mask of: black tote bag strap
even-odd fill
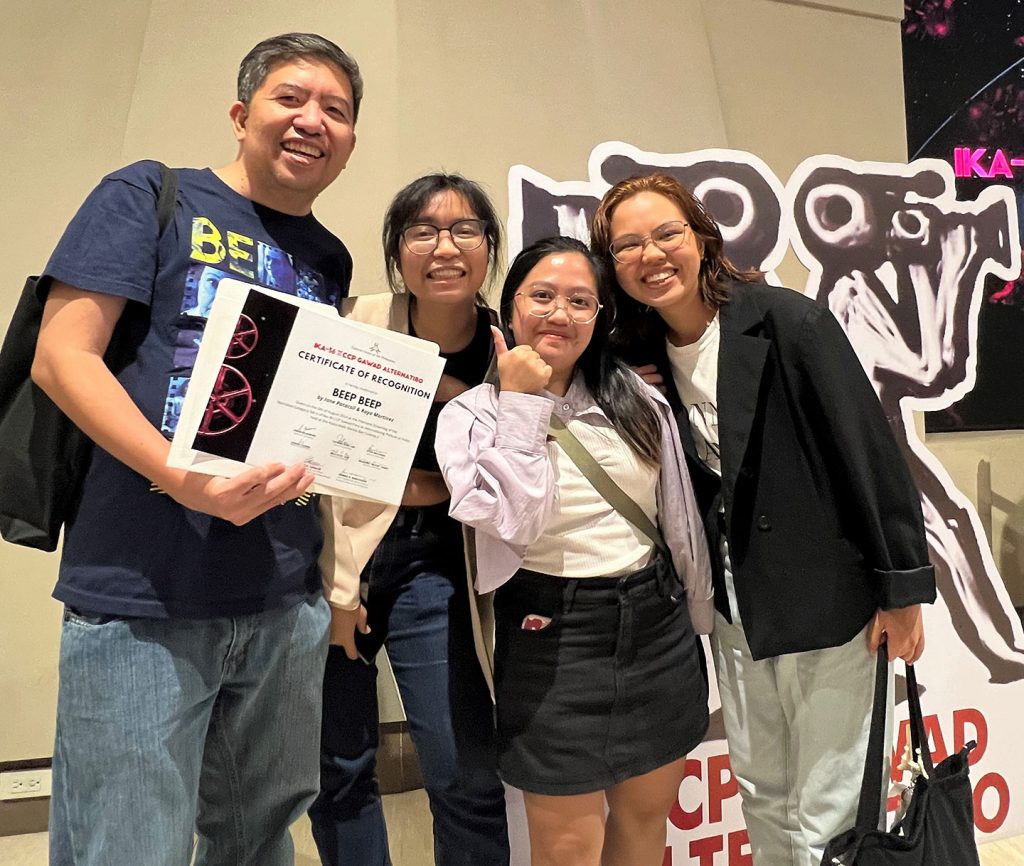
[[[128,306],[116,326],[104,356],[104,360],[112,371],[118,372],[131,362],[138,346],[148,329],[150,309],[133,304]],[[157,268],[161,259],[161,241],[174,216],[177,196],[178,180],[176,172],[161,162],[157,162],[160,175],[160,184],[155,207],[158,226],[157,245]]]
[[[158,237],[162,236],[172,219],[176,202],[177,184],[177,174],[171,169],[160,161],[159,165],[161,180],[161,184],[156,206],[158,225]]]
[[[656,548],[665,554],[671,563],[671,555],[660,532],[636,502],[624,492],[599,464],[585,447],[556,415],[552,415],[549,424],[549,434],[594,487],[621,516],[652,541]]]
[[[878,648],[877,655],[874,699],[868,745],[856,822],[856,829],[862,833],[879,829],[878,825],[882,804],[883,770],[887,712],[888,660],[886,643],[882,643]],[[908,663],[905,667],[908,700],[910,736],[913,752],[919,758],[928,777],[933,775],[933,764],[925,733],[916,678],[913,666]]]
[[[927,741],[915,671],[913,665],[906,665],[906,677],[910,723],[910,731],[912,746],[914,754],[921,763],[927,776],[931,778],[934,774],[934,768],[930,749]]]
[[[886,644],[882,643],[876,653],[876,670],[874,696],[867,751],[864,768],[856,825],[857,829],[862,832],[877,830],[881,811],[882,772],[884,757],[885,737],[887,718],[888,665]]]

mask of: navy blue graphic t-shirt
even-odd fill
[[[178,169],[177,202],[173,221],[159,240],[156,211],[160,175],[157,163],[146,161],[127,166],[103,179],[71,221],[45,269],[45,276],[81,289],[119,296],[129,300],[118,328],[126,328],[137,351],[117,377],[146,418],[170,440],[173,435],[207,317],[220,280],[227,276],[334,306],[348,293],[352,261],[343,243],[311,216],[297,217],[266,208],[236,193],[208,169]],[[243,615],[291,605],[321,591],[317,559],[323,542],[314,497],[308,496],[275,508],[242,527],[185,508],[99,447],[95,447],[77,516],[67,525],[55,598],[92,613],[153,617],[213,617]]]

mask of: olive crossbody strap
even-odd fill
[[[619,514],[650,540],[671,561],[671,555],[660,532],[640,506],[610,477],[586,448],[557,416],[552,414],[549,425],[549,436],[554,440],[592,485]]]

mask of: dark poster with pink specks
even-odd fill
[[[1019,222],[1024,228],[1024,0],[906,0],[903,27],[904,76],[909,160],[933,156],[953,165],[958,199],[975,199],[988,184],[1011,185],[1016,197]],[[977,318],[978,340],[976,385],[962,399],[942,411],[926,413],[926,429],[930,432],[1024,428],[1024,275],[1011,282],[988,277]]]

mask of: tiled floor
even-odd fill
[[[385,808],[394,866],[433,866],[432,845],[430,835],[430,820],[425,793],[421,790],[384,797]],[[45,833],[0,837],[0,863],[4,866],[47,866],[47,846]],[[981,866],[1024,866],[1024,836],[984,845],[981,849]],[[293,831],[296,845],[296,866],[320,866],[307,822],[304,818]]]
[[[394,866],[433,866],[430,817],[425,792],[419,790],[384,797],[385,816],[389,829],[390,846]],[[47,866],[47,838],[45,832],[24,835],[0,837],[0,865],[5,866]],[[321,866],[311,834],[308,820],[304,818],[293,829],[296,852],[295,866]]]

